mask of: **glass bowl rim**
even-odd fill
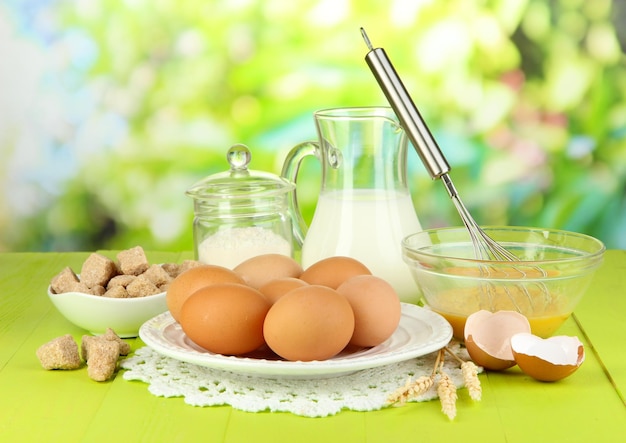
[[[491,232],[500,232],[541,233],[551,235],[562,235],[571,238],[575,238],[589,243],[594,248],[592,252],[572,248],[581,253],[580,255],[564,258],[533,260],[523,260],[519,262],[526,266],[562,265],[566,263],[584,261],[599,261],[603,257],[606,247],[602,241],[590,235],[560,229],[519,226],[503,226],[494,225],[481,227],[489,236]],[[427,258],[454,261],[466,265],[474,265],[483,266],[487,264],[492,266],[503,265],[510,265],[510,261],[478,259],[439,254],[416,249],[409,243],[411,239],[419,236],[431,238],[431,234],[440,233],[468,232],[467,228],[462,226],[447,227],[427,229],[407,235],[401,240],[401,247],[404,258],[415,261],[416,257],[407,256],[408,254]],[[529,245],[546,246],[542,243],[529,243]],[[468,233],[467,243],[471,245],[471,239]],[[445,244],[445,240],[439,244]],[[525,244],[520,242],[519,246]]]

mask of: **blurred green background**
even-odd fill
[[[364,26],[375,45],[385,47],[453,168],[451,175],[467,206],[480,224],[507,224],[562,228],[597,236],[611,248],[626,248],[626,64],[626,8],[623,1],[599,0],[320,0],[2,0],[0,12],[0,251],[87,250],[130,247],[138,244],[147,249],[191,250],[193,207],[184,191],[200,178],[226,169],[225,152],[234,143],[246,143],[253,152],[251,168],[279,173],[285,155],[295,143],[315,138],[312,111],[332,107],[387,104],[363,59],[366,52],[358,27]],[[430,180],[413,151],[409,153],[410,184],[417,214],[424,228],[461,223],[441,184]],[[313,159],[302,171],[299,194],[308,220],[315,207],[319,171]]]

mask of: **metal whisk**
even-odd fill
[[[470,235],[476,258],[484,260],[507,261],[519,261],[519,258],[510,252],[491,238],[480,228],[463,203],[449,175],[450,167],[439,147],[383,49],[379,48],[374,49],[364,29],[361,27],[361,33],[369,51],[365,58],[376,79],[421,159],[432,179],[441,179],[461,218]]]

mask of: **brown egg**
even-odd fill
[[[248,285],[257,289],[273,279],[291,277],[296,278],[300,276],[303,270],[300,264],[292,258],[288,256],[280,254],[263,254],[246,260],[235,267],[234,272],[241,276]]]
[[[348,343],[354,331],[354,315],[351,307],[346,298],[330,288],[317,285],[310,285],[295,289],[277,300],[272,306],[266,316],[263,330],[267,345],[278,355],[288,360],[298,361],[326,360],[338,354]]]
[[[466,349],[474,363],[490,370],[503,370],[514,366],[515,362],[511,348],[510,339],[515,333],[530,332],[530,325],[528,319],[520,313],[513,311],[497,311],[493,313],[485,310],[480,310],[468,316],[464,331]]]
[[[329,287],[335,289],[345,281],[357,275],[371,275],[371,271],[362,263],[355,259],[349,257],[339,256],[323,259],[311,265],[301,274],[300,279],[312,285],[320,285]]]
[[[273,304],[281,297],[293,289],[308,285],[306,282],[297,278],[288,277],[286,278],[280,278],[269,281],[259,288],[259,291]]]
[[[264,344],[263,333],[263,325],[265,317],[271,305],[260,292],[246,285],[233,283],[223,283],[204,287],[193,293],[183,304],[180,314],[180,325],[187,336],[195,343],[205,349],[215,353],[230,355],[241,355],[255,350]]]
[[[552,382],[560,380],[570,375],[578,369],[584,360],[585,354],[583,345],[577,337],[561,336],[555,336],[544,339],[529,333],[518,333],[511,337],[511,348],[516,362],[521,370],[528,375],[540,381]]]
[[[167,290],[166,297],[167,306],[173,318],[180,322],[180,311],[183,304],[190,295],[201,288],[215,284],[222,283],[234,283],[245,284],[244,280],[232,270],[216,265],[204,265],[192,268],[177,276],[170,284]]]
[[[378,345],[388,339],[397,329],[401,316],[401,305],[398,295],[390,284],[381,278],[371,275],[360,275],[348,279],[337,288],[337,292],[346,297],[352,308],[355,319],[354,331],[350,341],[351,345],[370,347]]]

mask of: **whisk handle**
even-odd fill
[[[376,48],[369,51],[365,58],[367,63],[404,129],[432,179],[439,178],[450,171],[450,167],[439,147],[402,82],[391,62],[382,48]]]

